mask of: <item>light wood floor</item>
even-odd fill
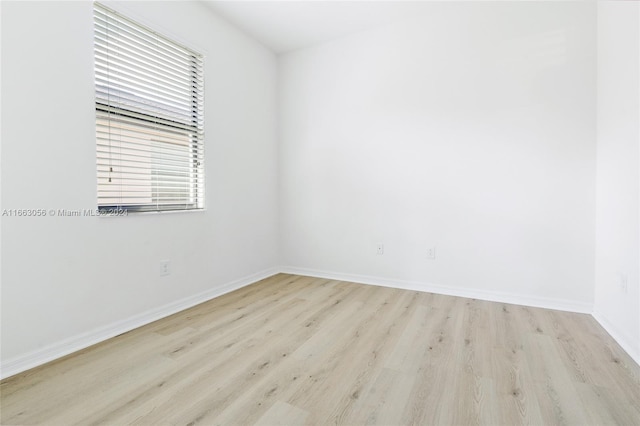
[[[236,425],[253,424],[430,425],[603,424],[640,425],[640,369],[590,316],[469,299],[281,274],[1,382],[1,424],[14,424],[133,424]]]

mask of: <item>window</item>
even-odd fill
[[[94,6],[94,19],[97,167],[97,180],[98,208],[103,211],[122,209],[130,211],[162,211],[203,209],[204,203],[203,56],[146,28],[97,3]]]

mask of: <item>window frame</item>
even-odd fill
[[[106,214],[125,211],[138,213],[146,212],[199,211],[205,208],[204,139],[204,57],[199,53],[99,3],[94,1],[94,77],[96,122],[97,196],[98,211]],[[142,56],[119,50],[125,39],[127,44],[133,39]],[[161,69],[160,53],[170,61],[167,70]],[[110,65],[125,71],[115,76],[109,75]],[[174,57],[166,54],[171,50],[178,52]],[[177,89],[173,79],[179,80],[181,86]]]

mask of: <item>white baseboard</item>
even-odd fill
[[[168,316],[279,273],[285,273],[388,287],[463,297],[505,303],[591,314],[635,361],[640,364],[639,344],[633,344],[632,340],[619,331],[603,316],[594,312],[592,304],[566,300],[545,298],[541,297],[445,286],[422,282],[402,280],[293,267],[274,267],[233,281],[216,288],[185,298],[88,332],[67,339],[9,360],[0,365],[0,378],[6,378],[64,356]]]
[[[592,315],[594,318],[605,330],[623,349],[639,366],[640,364],[640,335],[637,339],[634,343],[632,337],[620,331],[618,327],[614,326],[605,316],[595,310]]]
[[[229,282],[223,285],[142,313],[88,332],[71,337],[56,343],[9,360],[0,365],[0,378],[5,378],[38,366],[67,355],[108,339],[181,311],[274,275],[279,272],[279,268],[269,268],[269,269]]]
[[[284,273],[303,275],[321,278],[366,284],[447,295],[505,303],[580,313],[592,314],[593,304],[568,300],[545,298],[534,296],[488,291],[467,288],[446,286],[414,281],[399,280],[377,277],[342,273],[294,267],[283,267],[279,270]]]

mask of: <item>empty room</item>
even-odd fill
[[[326,425],[640,425],[640,1],[107,1],[1,1],[1,139],[0,424],[5,425]]]

